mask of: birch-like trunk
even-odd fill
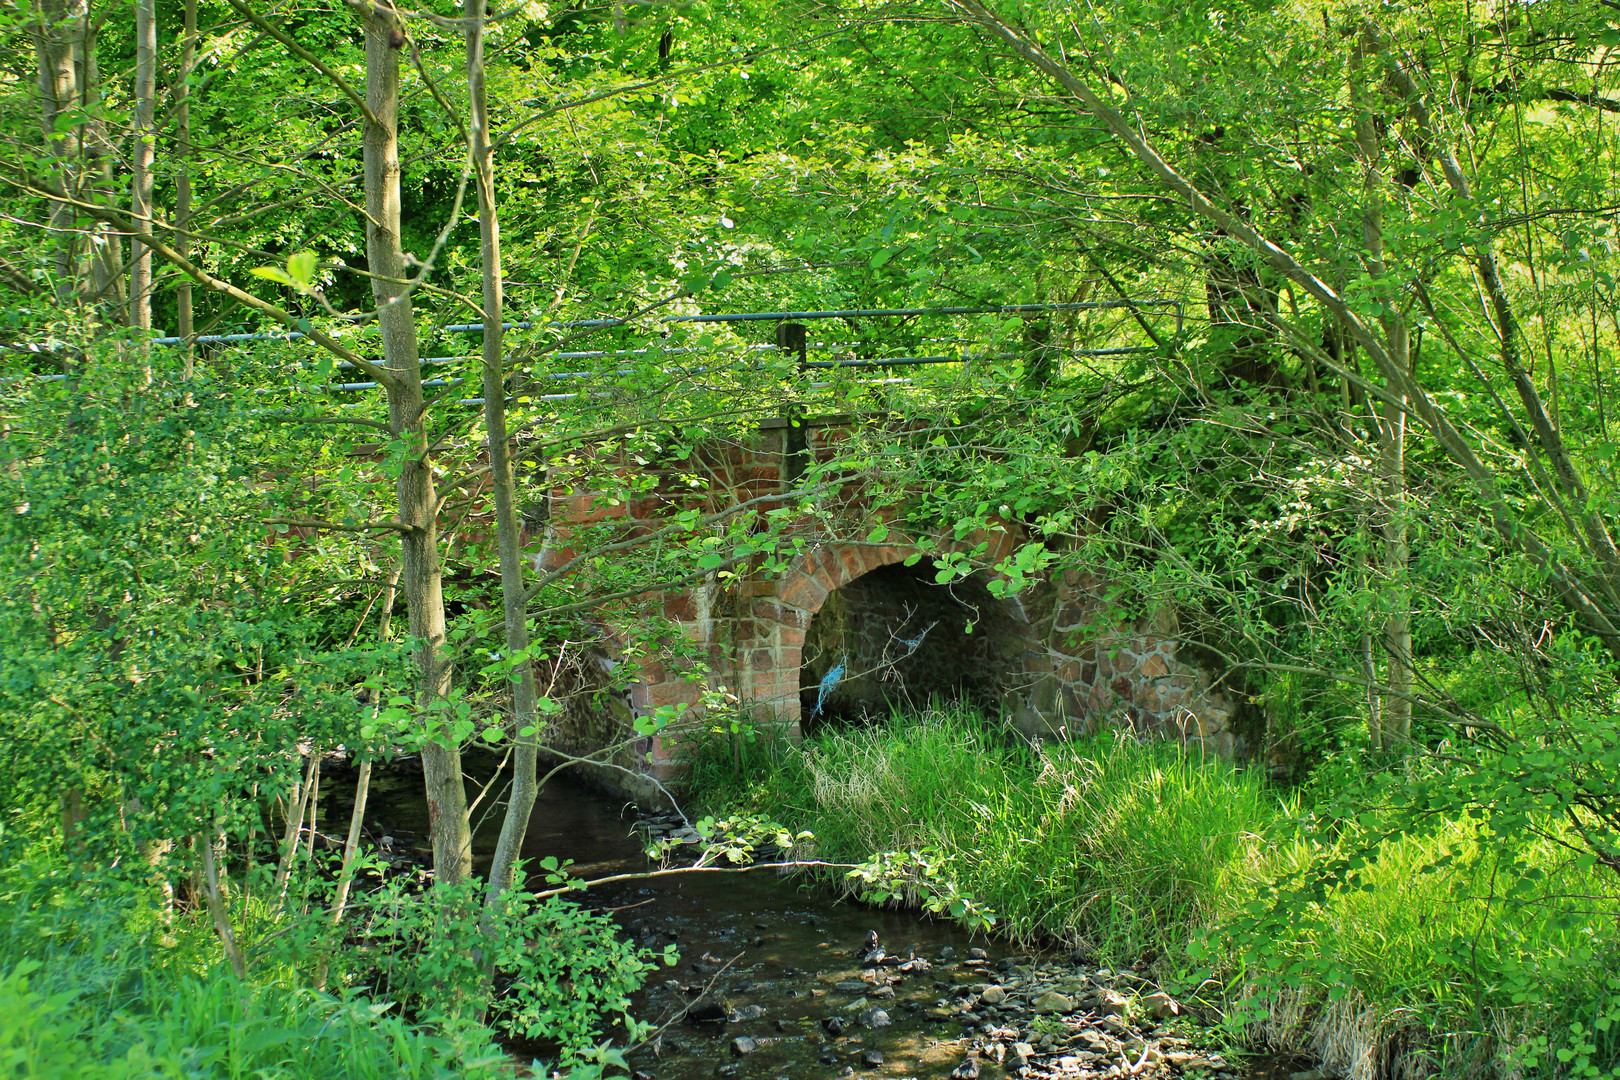
[[[77,173],[81,149],[81,132],[75,123],[58,128],[58,118],[79,105],[79,78],[87,14],[84,0],[36,0],[34,38],[43,132],[56,167],[55,180],[64,192],[73,192],[77,186]],[[53,285],[58,304],[66,308],[79,288],[74,210],[66,200],[51,201],[50,224],[53,247]]]
[[[367,216],[367,254],[385,362],[396,383],[389,390],[390,432],[406,446],[397,486],[398,518],[408,531],[402,533],[401,574],[411,637],[418,642],[418,709],[425,723],[449,700],[453,665],[446,646],[446,625],[437,532],[438,496],[433,472],[412,303],[404,282],[408,273],[401,240],[401,170],[398,141],[399,59],[405,36],[400,16],[390,8],[374,4],[365,16],[366,104],[363,163]],[[471,875],[471,836],[459,746],[444,733],[423,743],[423,765],[437,882],[450,885]]]
[[[1411,724],[1411,626],[1405,454],[1407,401],[1399,385],[1388,386],[1393,401],[1379,401],[1373,415],[1377,435],[1379,484],[1382,515],[1382,593],[1387,607],[1381,644],[1387,660],[1387,693],[1382,708],[1368,718],[1370,744],[1375,751],[1401,748],[1409,739]],[[1380,319],[1387,355],[1405,373],[1410,374],[1410,332],[1386,265],[1383,234],[1383,207],[1388,185],[1381,168],[1382,146],[1364,82],[1364,57],[1376,51],[1376,43],[1365,35],[1351,58],[1352,95],[1357,101],[1356,140],[1363,171],[1364,200],[1362,226],[1365,263],[1384,312]]]
[[[529,644],[522,552],[506,417],[503,339],[504,300],[501,249],[485,78],[484,7],[474,4],[466,29],[471,151],[479,200],[483,321],[482,379],[485,423],[495,505],[497,539],[504,610],[505,646],[509,655],[522,658],[512,673],[514,740],[513,781],[490,874],[486,904],[493,911],[513,882],[513,868],[522,848],[537,791],[537,758],[539,738],[533,665],[526,654]]]
[[[183,0],[183,31],[179,66],[173,90],[176,124],[175,155],[176,159],[175,248],[183,258],[190,258],[190,238],[188,232],[192,215],[191,155],[191,126],[189,106],[189,80],[195,65],[197,34],[197,0]],[[182,372],[185,379],[192,377],[194,365],[194,329],[192,284],[190,276],[181,274],[176,291],[177,335],[182,338]]]
[[[157,46],[155,0],[135,0],[136,50],[131,167],[131,203],[133,216],[144,231],[152,232],[153,167],[155,158],[155,113]],[[129,289],[129,325],[138,330],[150,330],[152,326],[151,292],[153,279],[153,256],[149,248],[137,241],[132,241]],[[151,376],[148,344],[141,344],[142,365],[148,382]]]

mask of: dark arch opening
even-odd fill
[[[946,585],[935,584],[932,564],[925,561],[910,567],[898,563],[878,568],[829,593],[807,629],[800,673],[801,727],[808,734],[825,725],[858,724],[899,711],[920,711],[935,701],[967,703],[993,714],[1021,671],[1028,644],[1028,628],[1013,614],[1007,602],[992,596],[978,575]]]

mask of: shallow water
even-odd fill
[[[577,902],[612,912],[633,939],[657,951],[673,941],[682,955],[676,968],[659,967],[634,1002],[637,1018],[662,1025],[702,994],[719,998],[730,1012],[760,1006],[764,1015],[732,1023],[675,1022],[649,1047],[632,1056],[632,1064],[662,1080],[714,1077],[721,1070],[751,1077],[836,1077],[851,1063],[866,1077],[916,1077],[952,1070],[963,1057],[953,1040],[960,1028],[925,1023],[919,1012],[947,993],[933,982],[983,981],[983,964],[953,964],[897,979],[887,989],[866,981],[853,953],[874,929],[889,950],[903,956],[909,949],[934,960],[947,945],[964,958],[974,943],[958,926],[907,912],[876,909],[841,900],[830,890],[768,869],[736,873],[701,873],[610,884],[572,895]],[[637,809],[565,779],[553,779],[537,799],[524,849],[524,858],[572,860],[570,872],[587,880],[654,869],[636,834]],[[376,770],[366,811],[368,833],[403,856],[427,854],[427,822],[418,767],[410,760]],[[347,770],[329,770],[322,810],[328,822],[346,821],[352,804],[352,781]],[[889,1012],[893,1025],[877,1031],[861,1028],[849,1006],[862,999]],[[484,870],[499,829],[498,815],[489,813],[475,833],[475,862]],[[847,1032],[829,1036],[820,1021],[833,1015],[847,1021]],[[733,1052],[733,1039],[754,1037],[758,1050],[741,1057]],[[469,776],[488,776],[492,762],[471,760]],[[862,1058],[867,1049],[884,1054],[883,1066],[866,1065]],[[837,1067],[820,1060],[836,1053]]]
[[[741,873],[699,873],[607,884],[572,895],[580,904],[612,912],[631,938],[657,952],[673,941],[681,953],[676,968],[659,967],[632,1003],[637,1018],[662,1026],[699,998],[719,999],[734,1021],[699,1023],[680,1018],[629,1058],[634,1068],[656,1080],[692,1080],[734,1076],[747,1080],[827,1080],[856,1076],[873,1080],[948,1077],[994,1025],[1018,1027],[1018,1017],[982,1014],[967,1022],[948,1005],[957,987],[992,982],[1013,960],[999,943],[973,939],[957,925],[910,912],[876,909],[841,899],[830,889],[766,869]],[[572,782],[554,778],[536,801],[523,856],[572,860],[571,873],[592,879],[653,869],[636,834],[637,809]],[[418,765],[408,760],[377,770],[366,815],[369,838],[395,850],[402,864],[427,854],[427,825]],[[903,957],[911,952],[932,962],[931,970],[902,975],[890,967],[863,972],[855,955],[872,930],[890,953]],[[339,767],[323,782],[326,822],[346,822],[352,799],[352,774]],[[493,794],[475,814],[475,863],[484,871],[500,825]],[[983,1080],[1001,1080],[1011,1072],[985,1055]],[[873,1030],[858,1019],[877,1007],[893,1022]],[[469,778],[490,775],[494,760],[469,760]],[[748,1053],[737,1053],[738,1038],[754,1040]],[[987,952],[983,959],[968,956],[975,946]],[[518,1045],[531,1056],[544,1048]]]

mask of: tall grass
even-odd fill
[[[138,899],[126,891],[87,897],[55,881],[49,868],[13,865],[0,874],[0,1073],[23,1080],[118,1080],[154,1077],[217,1080],[385,1080],[490,1079],[513,1076],[512,1061],[477,1030],[429,1033],[401,1019],[392,1005],[352,993],[325,994],[301,987],[274,969],[255,972],[253,982],[240,982],[228,973],[204,916],[182,912],[165,925]]]
[[[1577,1058],[1606,1074],[1620,1065],[1620,1047],[1603,1019],[1620,1006],[1620,953],[1611,886],[1545,841],[1527,837],[1514,847],[1512,867],[1497,864],[1501,844],[1482,844],[1481,824],[1467,820],[1438,822],[1431,833],[1388,841],[1357,874],[1357,886],[1300,902],[1280,932],[1256,941],[1252,905],[1268,906],[1275,887],[1356,850],[1363,832],[1378,830],[1376,807],[1365,821],[1308,830],[1310,808],[1256,774],[1168,747],[1106,737],[1037,748],[967,712],[935,711],[922,717],[825,735],[798,745],[758,743],[741,758],[699,752],[693,764],[693,792],[707,810],[749,810],[812,833],[819,857],[858,862],[878,852],[931,849],[957,886],[999,915],[999,928],[1016,944],[1063,944],[1110,966],[1151,962],[1158,977],[1187,994],[1203,988],[1223,1008],[1259,989],[1263,1032],[1278,1046],[1312,1050],[1335,1069],[1361,1080],[1396,1072],[1469,1071],[1488,1065],[1526,1075],[1578,1075]],[[1534,890],[1508,888],[1527,874],[1541,882]]]
[[[694,760],[693,791],[708,809],[745,807],[815,833],[814,850],[822,858],[856,862],[880,851],[933,849],[944,861],[959,886],[995,911],[1000,930],[1016,944],[1064,944],[1111,963],[1179,953],[1189,927],[1206,923],[1223,909],[1225,898],[1276,876],[1290,862],[1290,853],[1266,841],[1267,832],[1297,808],[1246,773],[1165,747],[1111,739],[1038,749],[996,731],[970,712],[936,711],[917,719],[829,734],[798,747],[760,744],[738,770],[707,754]]]

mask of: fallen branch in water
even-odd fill
[[[581,881],[529,894],[535,899],[543,899],[571,892],[585,890],[597,885],[636,880],[643,880],[681,874],[708,872],[739,873],[762,869],[784,869],[815,868],[856,869],[861,864],[822,861],[818,860],[802,860],[798,861],[750,864],[745,866],[696,866],[614,875],[589,881]]]

